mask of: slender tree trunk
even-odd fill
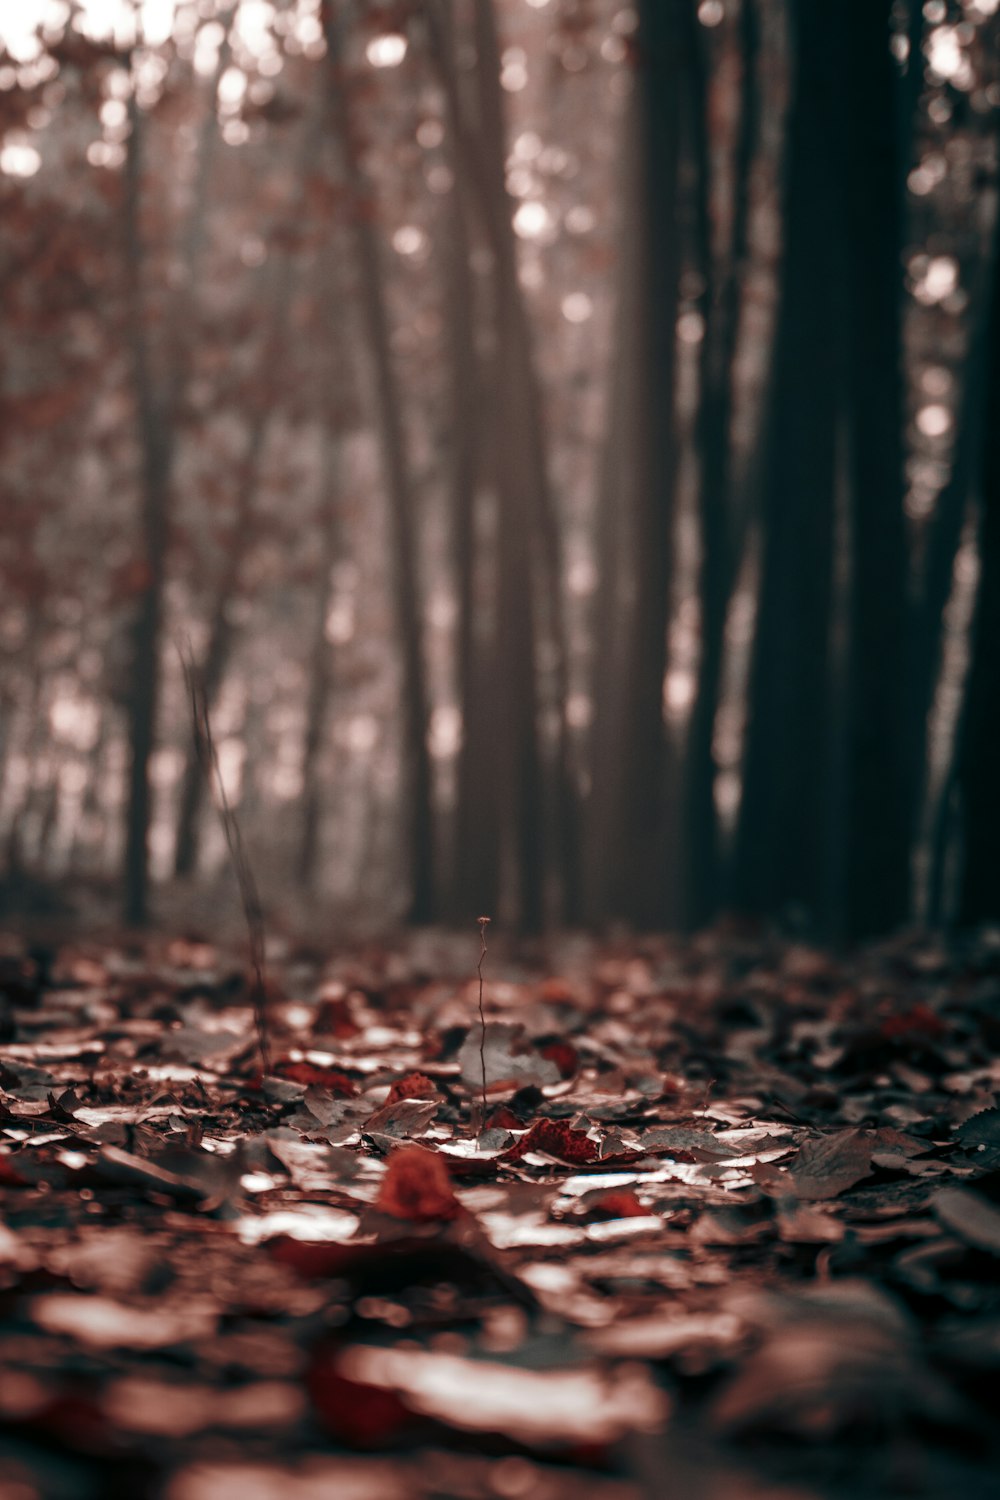
[[[320,576],[310,653],[309,680],[302,768],[302,822],[296,870],[299,886],[309,890],[314,884],[320,846],[322,803],[318,767],[331,688],[330,643],[325,632],[330,598],[330,576],[338,551],[337,505],[339,496],[339,438],[328,429],[324,441],[323,491],[321,505],[322,547],[319,566]]]
[[[957,769],[963,854],[958,917],[963,926],[1000,921],[1000,776],[998,772],[998,747],[1000,743],[1000,229],[994,246],[992,303],[988,345],[990,353],[987,379],[980,484],[980,579],[971,635],[972,654],[961,726]]]
[[[495,621],[484,621],[484,604],[476,584],[485,576],[476,538],[477,494],[486,476],[486,442],[490,427],[483,370],[476,344],[476,297],[471,268],[469,205],[472,189],[457,82],[453,5],[430,8],[427,17],[434,64],[446,84],[449,149],[454,181],[447,216],[447,245],[442,261],[445,276],[444,301],[448,362],[451,460],[449,474],[452,563],[458,615],[456,648],[458,697],[462,718],[462,737],[457,766],[457,791],[449,898],[450,915],[458,922],[498,909],[500,877],[500,825],[497,792],[496,654]],[[489,466],[495,481],[495,455]]]
[[[141,532],[143,580],[132,636],[131,680],[127,705],[130,753],[124,873],[126,923],[141,926],[148,915],[148,837],[151,809],[149,766],[155,738],[155,719],[158,696],[168,500],[172,454],[165,414],[156,401],[146,330],[143,292],[140,214],[144,120],[133,98],[130,105],[131,126],[124,173],[125,217],[125,263],[132,376],[136,404],[142,481]]]
[[[909,720],[911,823],[914,838],[919,837],[929,781],[930,722],[941,671],[946,632],[944,616],[953,591],[955,562],[978,478],[983,437],[984,397],[988,382],[992,261],[989,255],[981,256],[973,277],[971,333],[964,364],[950,474],[927,525],[911,622],[911,644],[908,681],[911,696]],[[925,918],[931,926],[939,927],[944,917],[945,873],[955,801],[954,765],[945,777],[937,808],[933,810],[928,885]]]
[[[516,462],[501,461],[499,471],[498,580],[498,646],[495,691],[501,717],[502,737],[497,773],[516,882],[517,916],[521,929],[532,934],[543,926],[545,849],[543,819],[543,778],[538,739],[539,704],[536,659],[537,628],[534,591],[532,587],[533,550],[531,517],[525,505],[526,481]],[[510,406],[514,376],[501,348],[497,371],[498,400],[495,441],[498,449],[511,441],[508,421],[518,421]]]
[[[852,554],[846,875],[846,917],[848,934],[856,938],[890,930],[904,921],[909,911],[911,811],[907,702],[907,547],[903,506],[902,283],[902,227],[894,68],[890,47],[890,0],[849,0],[839,23],[847,29],[846,187],[849,296],[851,305],[848,369],[851,433]]]
[[[642,383],[639,356],[643,289],[639,278],[646,261],[642,241],[645,182],[641,103],[634,92],[626,116],[621,147],[621,219],[618,238],[616,303],[613,362],[596,507],[596,550],[599,580],[593,614],[591,687],[593,715],[588,748],[589,793],[586,827],[586,885],[588,921],[602,922],[614,908],[613,894],[620,851],[620,805],[623,776],[621,733],[629,668],[624,628],[632,603],[629,572],[631,523],[637,507],[638,470],[634,423]]]
[[[201,662],[199,677],[206,707],[210,715],[215,707],[229,662],[234,634],[231,612],[250,538],[250,528],[268,427],[267,417],[261,411],[251,424],[240,474],[233,525],[214,599],[206,649]],[[191,876],[197,868],[200,845],[200,823],[206,788],[204,771],[195,747],[191,746],[186,760],[178,809],[174,862],[174,875],[182,879]]]
[[[700,465],[702,557],[699,585],[702,639],[700,664],[688,733],[688,779],[685,803],[686,921],[693,928],[706,923],[719,909],[723,894],[718,820],[714,795],[717,770],[713,742],[721,689],[727,613],[743,549],[743,517],[737,517],[733,491],[732,421],[736,354],[740,320],[742,285],[749,249],[749,224],[753,169],[758,129],[757,55],[759,46],[756,0],[741,0],[740,33],[742,75],[740,121],[734,165],[735,190],[731,239],[727,262],[717,274],[713,265],[709,213],[710,167],[706,78],[697,38],[693,39],[692,54],[699,65],[692,75],[699,257],[706,286],[697,437]],[[698,26],[693,13],[687,24]]]
[[[424,662],[417,572],[415,506],[407,466],[400,400],[391,356],[388,315],[384,300],[378,243],[371,217],[371,195],[362,178],[339,53],[340,30],[327,9],[326,31],[330,72],[330,108],[349,197],[355,259],[359,281],[360,309],[371,359],[377,422],[388,499],[396,626],[402,665],[402,702],[405,805],[409,826],[408,872],[410,889],[409,920],[423,924],[433,919],[435,899],[435,849],[431,767],[428,743],[429,703]]]
[[[95,874],[94,862],[91,857],[91,841],[88,836],[88,825],[92,826],[95,821],[103,822],[104,812],[101,795],[102,787],[102,776],[108,739],[108,716],[102,709],[97,736],[94,744],[88,753],[87,780],[74,829],[68,857],[68,867],[72,872],[87,875]]]
[[[829,653],[836,432],[841,376],[838,330],[844,316],[836,294],[842,285],[839,133],[843,128],[840,61],[836,42],[842,21],[837,0],[795,0],[794,81],[785,169],[783,262],[769,411],[764,434],[762,571],[748,705],[749,716],[735,864],[735,905],[750,914],[777,915],[789,907],[799,908],[815,921],[823,919],[829,896],[825,803],[829,764]]]
[[[627,552],[633,599],[623,627],[621,749],[610,804],[619,810],[607,855],[613,869],[609,881],[611,911],[649,929],[666,925],[669,915],[667,876],[670,849],[668,755],[663,708],[672,563],[676,445],[674,405],[676,374],[676,324],[680,263],[677,217],[681,139],[680,92],[683,84],[684,0],[648,0],[639,6],[637,99],[640,173],[637,290],[630,309],[639,324],[624,335],[636,352],[638,375],[624,460],[632,469],[627,483],[634,498]]]
[[[169,500],[174,457],[176,409],[185,381],[190,340],[189,316],[173,308],[167,340],[167,362],[161,390],[157,390],[147,329],[143,279],[143,253],[141,235],[142,154],[146,125],[133,93],[128,104],[130,128],[124,174],[124,260],[129,344],[141,461],[140,533],[144,574],[132,636],[131,680],[128,692],[129,759],[124,868],[124,916],[128,925],[142,926],[148,918],[148,839],[152,809],[149,767],[154,746],[158,703]],[[215,105],[218,83],[228,59],[228,40],[221,48],[200,133],[195,190],[181,239],[182,297],[190,299],[196,285],[208,206],[208,189],[216,132]],[[231,10],[225,17],[224,32],[227,40]]]
[[[512,227],[513,207],[504,179],[507,150],[495,15],[491,0],[473,7],[473,34],[477,59],[478,129],[469,125],[452,68],[447,66],[441,40],[447,26],[440,6],[429,7],[427,15],[464,181],[474,196],[493,257],[494,304],[498,350],[496,369],[511,388],[497,392],[503,438],[496,446],[501,497],[512,496],[538,546],[527,551],[528,574],[518,585],[498,583],[498,604],[532,595],[530,621],[521,621],[511,638],[521,641],[527,623],[531,623],[530,675],[523,678],[523,690],[533,696],[531,743],[511,747],[511,762],[523,766],[528,784],[540,786],[537,814],[543,827],[517,841],[522,853],[550,864],[543,834],[550,827],[562,891],[564,919],[575,920],[580,908],[579,812],[578,793],[565,711],[567,694],[567,649],[562,607],[562,564],[557,513],[547,471],[541,395],[534,364],[530,326],[518,276],[516,245]],[[544,633],[552,659],[550,696],[560,716],[550,778],[552,797],[546,797],[538,725],[540,702],[535,637]],[[520,869],[517,881],[522,892],[545,891],[545,872]],[[507,729],[530,720],[520,704],[516,713],[507,717]],[[500,657],[509,695],[516,669]],[[520,550],[500,547],[500,560],[512,565]],[[536,927],[543,917],[540,910],[523,914],[527,926]],[[512,810],[509,822],[523,826],[523,816]]]
[[[533,537],[544,542],[545,519],[551,508],[541,427],[540,395],[535,375],[525,309],[518,279],[511,204],[505,183],[506,137],[499,77],[500,61],[492,0],[475,7],[473,36],[476,48],[482,205],[494,261],[494,310],[497,345],[495,369],[497,402],[495,448],[500,496],[498,610],[499,621],[498,680],[506,731],[502,776],[509,788],[510,830],[513,838],[520,921],[525,931],[539,931],[544,919],[546,852],[543,801],[543,776],[539,739],[540,700],[537,662],[539,571]]]

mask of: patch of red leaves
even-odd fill
[[[361,1029],[351,1012],[351,1004],[347,998],[331,998],[323,1001],[319,1008],[314,1028],[316,1035],[332,1036],[339,1039],[345,1039],[358,1035]]]
[[[397,1440],[411,1433],[421,1424],[395,1392],[347,1378],[337,1370],[334,1356],[322,1354],[315,1360],[306,1377],[306,1385],[313,1407],[326,1427],[340,1441],[352,1448],[369,1451],[391,1446]]]
[[[438,1094],[438,1089],[431,1079],[419,1072],[414,1071],[395,1081],[392,1085],[385,1101],[386,1105],[393,1104],[402,1099],[424,1099],[434,1097]]]
[[[612,1190],[602,1194],[588,1204],[588,1217],[598,1220],[608,1220],[647,1216],[650,1211],[641,1204],[633,1192],[625,1190]]]
[[[383,1212],[398,1218],[419,1222],[436,1222],[454,1219],[461,1211],[461,1206],[454,1194],[447,1166],[441,1157],[419,1146],[409,1145],[399,1149],[390,1157],[386,1174],[382,1182],[376,1206]]]
[[[522,1129],[525,1121],[506,1105],[500,1105],[489,1114],[486,1121],[486,1126],[491,1129],[518,1130]]]
[[[904,1013],[886,1017],[881,1024],[881,1034],[884,1040],[913,1040],[930,1041],[939,1039],[946,1033],[946,1027],[938,1016],[926,1005],[921,1003],[914,1006]]]
[[[540,1056],[555,1063],[563,1080],[575,1077],[579,1067],[579,1058],[576,1048],[566,1042],[555,1041],[540,1047]]]
[[[277,1076],[286,1080],[312,1086],[324,1088],[335,1097],[355,1097],[358,1093],[358,1088],[354,1081],[342,1071],[309,1063],[305,1061],[294,1061],[285,1059],[276,1063],[274,1072]]]
[[[21,1175],[13,1161],[9,1152],[0,1152],[0,1183],[10,1186],[22,1186],[27,1185],[28,1179]]]
[[[520,1161],[526,1153],[531,1151],[542,1152],[559,1160],[572,1164],[586,1164],[598,1159],[599,1150],[598,1143],[590,1138],[585,1132],[573,1129],[568,1121],[540,1119],[533,1124],[526,1134],[504,1153],[501,1159],[509,1161]]]

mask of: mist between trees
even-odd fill
[[[104,898],[138,925],[180,894],[195,912],[226,878],[226,851],[192,735],[181,655],[194,658],[226,787],[268,903],[349,920],[473,921],[482,910],[528,932],[548,924],[695,927],[732,912],[834,937],[864,937],[909,923],[1000,921],[1000,295],[996,200],[1000,65],[998,0],[493,0],[27,1],[0,17],[0,800],[7,912]]]

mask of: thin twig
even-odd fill
[[[487,953],[486,930],[491,920],[487,915],[478,919],[481,942],[481,949],[477,969],[479,980],[479,991],[478,1000],[481,1029],[480,1034],[480,1049],[482,1104],[482,1125],[485,1129],[487,1106],[487,1087],[485,1053],[485,1038],[486,1026],[483,1001],[483,981],[482,964]]]
[[[195,749],[199,764],[215,796],[217,808],[235,873],[248,932],[252,975],[251,995],[262,1076],[269,1074],[271,1066],[267,1028],[264,918],[258,890],[237,817],[228,799],[212,732],[206,695],[190,649],[178,648],[191,703]]]

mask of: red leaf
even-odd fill
[[[339,1373],[332,1358],[321,1355],[307,1374],[306,1385],[315,1410],[326,1426],[339,1440],[351,1447],[363,1449],[378,1449],[388,1445],[420,1423],[395,1392],[352,1380]]]
[[[336,1097],[352,1097],[357,1095],[358,1089],[353,1080],[340,1070],[314,1065],[304,1061],[281,1060],[275,1066],[275,1075],[290,1081],[324,1088]]]
[[[447,1166],[441,1157],[419,1146],[411,1145],[397,1150],[390,1158],[377,1201],[377,1208],[395,1217],[420,1222],[431,1222],[454,1219],[462,1209],[453,1192]]]
[[[280,1235],[268,1243],[268,1251],[272,1259],[279,1264],[289,1267],[306,1280],[318,1280],[350,1274],[359,1261],[359,1247],[325,1242],[307,1242]]]
[[[539,1049],[542,1057],[555,1063],[559,1070],[561,1076],[564,1080],[574,1077],[578,1070],[579,1060],[577,1051],[570,1043],[557,1041],[547,1044]]]
[[[571,1164],[581,1164],[595,1161],[598,1157],[598,1143],[590,1138],[585,1132],[574,1130],[568,1121],[557,1121],[542,1119],[535,1122],[527,1133],[501,1156],[502,1160],[514,1161],[522,1159],[526,1152],[538,1151]]]
[[[331,1036],[342,1039],[357,1035],[361,1029],[352,1016],[350,1003],[347,998],[332,998],[322,1001],[317,1014],[314,1030],[317,1034]]]
[[[487,1127],[491,1129],[518,1130],[522,1129],[525,1122],[506,1105],[500,1105],[491,1112],[486,1121]]]
[[[574,991],[568,981],[560,977],[552,976],[542,981],[540,988],[540,995],[542,1000],[549,1004],[561,1004],[572,1005],[575,1001]]]
[[[9,1152],[0,1152],[0,1184],[11,1186],[27,1186],[27,1179],[21,1175],[13,1161]]]
[[[927,1041],[941,1038],[946,1033],[946,1028],[939,1017],[924,1004],[918,1004],[905,1013],[886,1017],[881,1026],[882,1037],[886,1040],[903,1040],[910,1039]]]
[[[393,1083],[385,1102],[386,1105],[393,1104],[403,1099],[426,1099],[436,1096],[438,1091],[434,1083],[427,1076],[415,1071],[408,1074]]]
[[[597,1219],[618,1219],[632,1217],[646,1217],[651,1211],[640,1203],[635,1194],[626,1190],[607,1191],[588,1204],[588,1216]]]

